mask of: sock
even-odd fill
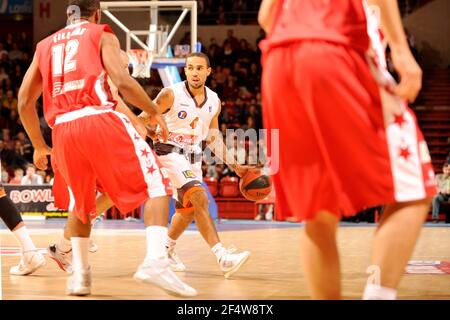
[[[167,227],[159,226],[147,226],[146,231],[147,251],[145,259],[146,261],[167,258],[166,240],[168,237],[167,233],[168,231]]]
[[[73,270],[80,271],[86,271],[89,269],[88,256],[89,242],[89,238],[79,237],[71,237],[72,248],[73,256],[72,260]]]
[[[226,250],[220,242],[219,242],[211,248],[211,250],[214,254],[216,257],[218,261],[226,251]]]
[[[363,295],[363,300],[396,300],[397,292],[395,289],[388,288],[373,284],[367,284]]]
[[[66,239],[63,234],[63,236],[61,236],[56,246],[60,251],[65,252],[65,253],[70,251],[71,249],[72,251],[72,245],[71,240]]]
[[[36,248],[33,242],[30,237],[26,227],[24,226],[14,231],[13,232],[16,238],[20,243],[24,252],[36,250]]]
[[[176,240],[172,239],[170,236],[167,236],[166,241],[165,247],[168,249],[169,248],[171,248],[175,246],[176,244]]]

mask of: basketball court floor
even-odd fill
[[[245,265],[228,280],[223,277],[213,255],[193,225],[179,240],[177,246],[179,255],[187,267],[187,271],[179,274],[182,279],[198,290],[199,294],[195,299],[231,299],[235,300],[260,299],[308,299],[305,280],[301,272],[298,245],[301,224],[279,222],[223,220],[218,223],[218,229],[223,243],[228,246],[233,245],[240,249],[251,251],[251,256]],[[142,262],[145,252],[145,235],[143,223],[137,222],[107,220],[97,223],[93,232],[93,237],[99,248],[96,253],[89,253],[93,274],[92,295],[87,297],[69,297],[64,294],[67,275],[59,269],[54,261],[48,258],[46,267],[27,277],[10,276],[8,272],[10,267],[17,263],[20,257],[17,245],[13,236],[4,226],[0,224],[1,250],[1,282],[3,299],[37,299],[41,300],[58,299],[178,299],[164,293],[160,289],[134,281],[132,277],[138,265]],[[445,262],[450,260],[450,225],[440,224],[427,224],[424,228],[411,260],[423,261],[413,268],[414,272],[423,274],[405,274],[399,286],[399,299],[450,299],[450,265]],[[356,224],[342,223],[338,236],[343,277],[342,286],[344,299],[360,299],[367,277],[366,270],[370,263],[371,243],[375,228],[373,224]],[[28,227],[37,246],[44,249],[61,235],[65,220],[54,219],[41,222],[28,222]],[[422,265],[424,261],[440,267]]]

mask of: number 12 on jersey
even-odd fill
[[[52,47],[52,68],[53,76],[60,76],[76,70],[77,62],[74,58],[78,50],[79,45],[79,41],[75,39],[68,41],[65,45],[64,43],[56,45]]]

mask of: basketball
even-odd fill
[[[260,170],[255,169],[253,170],[249,170],[241,179],[239,184],[240,190],[243,196],[249,200],[254,201],[261,200],[265,198],[270,194],[272,186],[269,176],[261,174]]]

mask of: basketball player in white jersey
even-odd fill
[[[185,71],[187,80],[165,88],[160,92],[155,101],[169,129],[170,134],[167,143],[160,142],[158,138],[154,138],[154,149],[162,166],[162,170],[169,178],[174,188],[174,192],[176,212],[172,219],[171,226],[168,233],[167,246],[172,270],[177,271],[185,271],[185,267],[175,252],[176,241],[187,228],[194,219],[197,227],[215,255],[222,271],[226,278],[238,270],[243,263],[248,259],[250,252],[234,253],[235,249],[226,249],[221,243],[208,209],[209,200],[206,191],[202,185],[202,151],[200,146],[203,139],[215,146],[214,151],[217,157],[227,164],[241,177],[247,171],[246,167],[239,165],[233,157],[227,157],[226,147],[223,142],[222,135],[216,135],[210,140],[211,129],[219,130],[219,123],[218,119],[221,109],[221,103],[217,94],[204,85],[211,72],[209,59],[204,53],[192,53],[187,57]],[[140,114],[144,119],[146,115]]]

